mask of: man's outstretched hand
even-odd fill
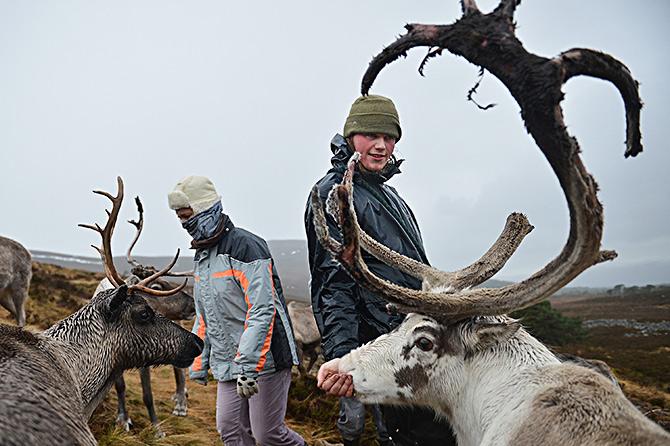
[[[343,396],[349,397],[353,396],[354,389],[352,376],[350,375],[339,373],[339,364],[340,358],[336,358],[323,364],[320,368],[317,375],[317,384],[319,388],[332,395],[340,397]]]

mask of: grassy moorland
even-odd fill
[[[134,429],[128,433],[116,427],[116,394],[112,391],[95,412],[90,422],[93,432],[101,445],[221,445],[215,427],[215,414],[216,386],[212,383],[205,387],[187,383],[189,394],[189,413],[187,417],[172,416],[174,384],[173,372],[170,367],[159,367],[152,372],[152,384],[156,407],[162,430],[167,434],[164,438],[156,438],[143,405],[138,371],[126,372],[128,410],[134,423]],[[640,336],[636,329],[617,326],[600,326],[583,330],[582,334],[552,348],[558,351],[606,361],[621,380],[624,392],[648,416],[669,430],[670,428],[670,331]],[[36,263],[27,308],[29,329],[39,330],[70,314],[88,301],[101,275]],[[658,290],[644,290],[615,298],[609,295],[597,296],[562,296],[551,304],[563,314],[584,320],[605,319],[633,319],[641,321],[670,321],[670,289],[664,293]],[[316,389],[314,377],[301,378],[295,373],[288,408],[287,422],[311,444],[318,444],[318,440],[339,441],[335,425],[337,417],[337,401]],[[376,444],[369,422],[364,444],[371,445]],[[12,323],[7,312],[0,308],[0,322]],[[543,325],[542,314],[528,317],[534,324]]]
[[[563,296],[552,301],[552,306],[564,315],[586,321],[596,321],[599,325],[586,329],[586,334],[581,340],[556,347],[557,351],[605,361],[610,366],[621,381],[624,392],[648,416],[663,426],[666,430],[670,430],[670,287],[628,288],[623,294],[614,293],[597,295],[585,295]],[[636,328],[626,321],[636,321],[640,323]],[[666,323],[659,330],[658,326],[662,323]],[[645,325],[656,329],[645,329]]]

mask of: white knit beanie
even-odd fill
[[[173,191],[168,194],[168,202],[171,209],[175,210],[188,207],[193,208],[194,216],[208,209],[216,203],[221,200],[221,196],[217,194],[214,184],[207,178],[202,176],[189,176],[178,182]]]

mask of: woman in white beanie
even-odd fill
[[[217,403],[216,412],[217,428],[226,446],[285,445],[305,445],[304,439],[287,427],[284,421],[292,365],[298,363],[294,339],[280,281],[266,242],[261,238],[243,229],[235,227],[229,217],[223,213],[221,199],[210,179],[200,176],[189,176],[179,182],[168,196],[169,205],[193,239],[191,246],[196,250],[194,262],[196,321],[192,330],[206,342],[203,352],[190,368],[190,379],[206,386],[209,369],[217,381]]]

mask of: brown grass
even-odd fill
[[[116,394],[112,391],[98,408],[89,422],[100,445],[222,445],[215,428],[215,412],[216,387],[214,381],[205,387],[187,382],[189,393],[189,415],[184,418],[171,415],[173,404],[171,397],[175,388],[173,373],[170,367],[159,367],[152,372],[153,395],[162,430],[168,435],[164,438],[156,438],[143,405],[138,371],[126,372],[128,409],[135,428],[129,433],[116,428]],[[648,416],[670,430],[670,384],[667,378],[670,374],[670,335],[639,338],[624,337],[625,330],[601,327],[592,329],[584,342],[563,347],[561,351],[603,360],[610,364],[621,381],[624,392]],[[101,276],[42,264],[34,264],[34,276],[27,308],[30,329],[44,329],[56,321],[68,315],[87,302]],[[337,400],[327,396],[317,389],[313,377],[301,378],[294,374],[289,397],[287,424],[303,436],[309,444],[316,444],[320,440],[339,442],[339,435],[335,427],[337,416]],[[602,300],[596,303],[601,309],[606,308],[608,315],[589,318],[631,318],[624,302],[619,302],[618,309]],[[595,312],[593,304],[575,308],[565,304],[562,309],[569,313]],[[363,445],[375,445],[372,423],[369,416]],[[4,309],[0,309],[0,322],[13,323]],[[585,300],[577,300],[581,306]],[[654,312],[658,318],[658,306]]]

